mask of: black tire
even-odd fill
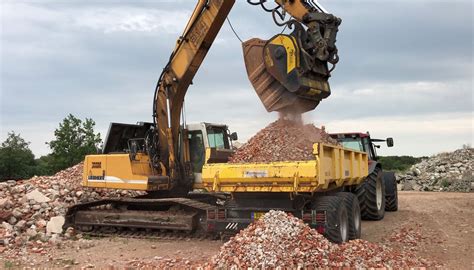
[[[366,179],[359,185],[355,188],[355,193],[358,198],[360,206],[361,214],[362,219],[367,220],[379,220],[383,219],[385,212],[385,205],[386,201],[385,196],[385,187],[384,183],[382,170],[380,168],[376,167],[372,173],[368,175]]]
[[[335,195],[343,199],[343,203],[345,204],[348,215],[349,229],[349,240],[358,239],[361,237],[361,215],[359,202],[357,198],[353,193],[347,192],[339,192]]]
[[[385,196],[386,200],[385,209],[387,211],[397,211],[398,209],[398,193],[396,177],[394,172],[385,172],[383,173],[383,177],[385,184]]]
[[[349,238],[349,229],[348,216],[347,211],[342,198],[337,196],[324,196],[319,198],[313,203],[312,208],[318,212],[326,211],[326,224],[325,229],[323,235],[330,241],[336,243],[340,243],[347,242]]]

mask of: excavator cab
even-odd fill
[[[201,184],[201,176],[202,168],[205,163],[225,163],[233,153],[232,141],[237,139],[236,133],[230,133],[227,125],[206,123],[202,123],[186,125],[188,137],[190,160],[194,176],[194,184]]]

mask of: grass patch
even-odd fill
[[[447,179],[443,179],[440,184],[442,187],[446,187],[445,188],[450,186],[451,184]]]
[[[6,260],[4,263],[4,268],[7,269],[12,269],[14,267],[14,263],[10,261]]]

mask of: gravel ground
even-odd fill
[[[363,239],[374,243],[386,245],[390,248],[406,252],[410,252],[417,256],[442,264],[444,268],[455,269],[472,269],[474,265],[473,249],[474,237],[474,231],[471,224],[474,224],[474,194],[445,193],[399,192],[400,211],[386,214],[385,220],[372,222],[363,222]],[[22,255],[25,260],[20,257],[14,258],[7,258],[4,253],[0,253],[0,268],[12,267],[51,267],[60,268],[69,265],[73,268],[80,269],[84,267],[118,269],[126,267],[136,268],[143,267],[172,268],[194,268],[210,260],[212,256],[218,253],[223,243],[218,241],[199,240],[181,241],[161,241],[115,238],[104,239],[84,239],[80,241],[68,241],[61,243],[60,248],[52,249],[47,256],[29,251]],[[17,265],[18,260],[24,262]]]

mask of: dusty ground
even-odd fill
[[[382,243],[401,249],[409,250],[428,259],[444,264],[447,269],[474,269],[474,230],[472,226],[474,222],[474,193],[439,193],[417,192],[399,192],[399,212],[387,213],[383,221],[363,222],[363,233],[362,238],[370,241]],[[205,261],[218,251],[222,243],[218,241],[200,240],[165,241],[116,238],[94,239],[84,241],[64,244],[61,248],[55,250],[47,256],[32,253],[29,257],[30,265],[16,265],[0,256],[1,261],[0,268],[33,266],[54,267],[63,267],[67,265],[79,268],[86,266],[100,268],[106,268],[112,265],[126,266],[136,260],[154,260],[163,258],[171,261],[175,259],[192,263]]]
[[[418,245],[414,247],[414,252],[422,256],[444,264],[448,269],[474,269],[474,193],[448,193],[426,192],[399,192],[399,211],[386,214],[385,218],[381,221],[369,222],[363,222],[363,231],[362,238],[374,242],[383,242],[387,235],[392,235],[401,228],[413,228],[421,233],[421,239],[417,240]],[[388,240],[389,245],[400,246],[403,244]]]

